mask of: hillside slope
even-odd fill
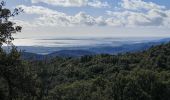
[[[51,98],[50,100],[56,99],[61,100],[169,100],[170,96],[170,43],[166,43],[168,44],[164,44],[157,46],[153,47],[148,50],[140,52],[134,53],[130,53],[115,55],[106,55],[106,54],[91,56],[84,56],[80,58],[56,58],[50,61],[46,62],[42,61],[38,62],[35,62],[29,65],[36,69],[37,73],[41,73],[38,77],[39,80],[43,80],[44,88],[49,91],[46,97]],[[45,77],[41,75],[46,75]],[[51,79],[53,80],[48,80]]]
[[[27,60],[22,60],[18,58],[19,55],[14,48],[13,53],[7,54],[1,49],[0,54],[0,72],[1,70],[0,79],[0,99],[5,100],[9,100],[8,97],[10,97],[15,100],[32,100],[32,99],[37,100],[169,100],[170,96],[170,43],[166,43],[161,45],[152,47],[147,50],[134,53],[127,53],[115,55],[104,54],[96,55],[89,55],[75,58],[67,57],[56,57],[52,59],[38,60],[40,61],[34,60],[29,61]],[[27,56],[33,55],[35,54],[27,53]],[[6,84],[9,80],[10,85]],[[11,91],[11,95],[7,94]],[[5,81],[7,77],[8,81]],[[18,59],[15,59],[16,56]]]

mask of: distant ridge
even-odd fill
[[[57,57],[80,57],[86,55],[95,55],[96,53],[84,50],[60,50],[62,51],[57,51],[46,55],[34,54],[36,53],[22,52],[21,54],[21,58],[27,60],[38,60],[51,59]]]
[[[78,57],[86,55],[92,55],[96,54],[96,53],[84,50],[62,50],[60,51],[59,51],[48,54],[48,56],[53,57],[59,56],[62,57]]]
[[[170,40],[170,38],[165,38],[167,39],[162,39],[154,42],[142,43],[129,44],[115,47],[107,46],[90,47],[85,49],[80,49],[80,48],[73,50],[69,49],[71,50],[62,50],[56,51],[48,54],[42,55],[44,54],[39,54],[27,52],[22,52],[22,59],[31,60],[36,60],[51,59],[57,57],[79,57],[87,55],[105,54],[110,54],[115,55],[119,53],[134,52],[136,52],[146,50],[153,46],[159,45],[161,44],[168,43]]]

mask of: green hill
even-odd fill
[[[34,92],[29,95],[25,95],[20,97],[19,96],[16,98],[22,98],[26,97],[28,98],[23,100],[32,100],[34,95],[34,100],[169,100],[170,96],[170,43],[166,43],[168,44],[164,44],[150,48],[149,50],[135,53],[130,53],[114,55],[104,55],[85,56],[78,58],[56,58],[51,60],[43,61],[22,61],[22,65],[25,69],[25,73],[33,80],[31,84],[30,88],[34,88]],[[14,92],[18,92],[20,95],[19,89]]]

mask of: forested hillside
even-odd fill
[[[164,44],[157,46],[151,48],[146,51],[139,52],[133,53],[127,53],[115,55],[105,55],[105,54],[89,56],[85,56],[77,58],[65,57],[57,57],[52,59],[48,59],[40,61],[31,60],[23,60],[21,57],[21,53],[17,49],[12,43],[13,39],[14,41],[13,34],[21,31],[22,27],[16,26],[14,22],[8,20],[8,19],[17,15],[24,10],[21,8],[17,8],[11,12],[8,8],[4,8],[5,2],[1,2],[0,5],[0,100],[170,100],[170,43]],[[12,48],[9,52],[2,49],[2,44],[6,44]]]
[[[23,100],[169,100],[170,96],[170,43],[153,47],[146,51],[135,53],[129,53],[116,55],[102,55],[88,56],[84,56],[80,58],[56,58],[51,60],[41,61],[27,61],[19,60],[22,62],[16,64],[10,63],[13,65],[17,66],[17,69],[7,70],[7,74],[6,77],[9,77],[9,81],[11,82],[11,92],[10,94],[11,98],[19,100],[26,98]],[[9,94],[8,84],[6,82],[2,77],[1,82],[0,95],[2,99],[6,100],[5,97],[8,98]],[[4,61],[3,63],[1,62],[1,66],[9,66],[10,64],[4,60],[3,52],[1,51],[0,61]],[[16,72],[11,72],[13,70]]]

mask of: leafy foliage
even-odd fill
[[[170,60],[168,60],[170,55],[169,56],[170,50],[170,43],[153,47],[146,51],[135,53],[130,53],[115,55],[104,55],[106,54],[91,56],[86,56],[79,58],[62,58],[56,57],[55,59],[42,61],[23,61],[23,65],[24,65],[26,69],[28,74],[35,80],[34,87],[36,95],[33,95],[34,99],[41,100],[168,100],[170,97],[170,75],[169,66]]]
[[[91,56],[86,56],[79,58],[63,58],[57,57],[51,60],[37,61],[25,61],[20,58],[20,52],[13,46],[10,52],[5,52],[1,47],[0,50],[0,100],[169,100],[170,98],[170,43],[168,43],[153,47],[146,51],[134,53],[130,53],[114,55],[108,55],[104,54]],[[4,2],[1,2],[0,7],[0,47],[5,43],[9,44],[13,39],[12,34],[20,31],[22,27],[18,26],[14,26],[14,23],[7,20],[11,17],[16,15],[22,11],[21,7],[20,9],[15,9],[13,13],[8,9],[4,8]]]
[[[22,8],[17,8],[13,10],[15,11],[11,12],[9,9],[5,8],[4,9],[5,3],[3,0],[0,4],[0,45],[2,45],[4,43],[9,43],[7,44],[11,43],[11,42],[14,38],[12,36],[13,33],[20,32],[22,28],[23,27],[18,26],[14,26],[15,24],[14,22],[10,21],[9,22],[9,18],[17,15],[24,10],[20,9]]]
[[[16,47],[12,45],[12,40],[14,39],[12,35],[13,34],[17,32],[20,32],[22,28],[19,26],[15,26],[15,23],[9,20],[10,17],[13,17],[17,15],[24,10],[20,9],[22,8],[17,8],[12,12],[8,9],[3,6],[5,6],[5,2],[2,1],[0,4],[0,85],[1,83],[0,90],[0,99],[3,100],[12,100],[16,98],[25,98],[26,96],[33,95],[34,91],[34,90],[32,87],[33,83],[36,83],[32,81],[32,77],[28,74],[27,74],[25,69],[22,65],[22,62],[20,58],[20,52],[17,51]],[[3,44],[7,44],[11,46],[11,50],[8,52],[4,51],[2,48],[2,46]]]

